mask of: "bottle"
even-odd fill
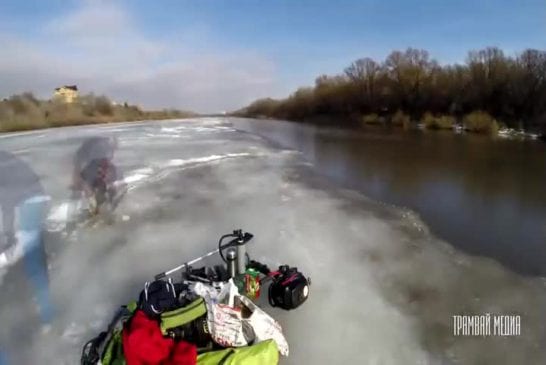
[[[230,277],[230,278],[234,278],[237,274],[237,253],[235,249],[231,248],[227,250],[226,255],[228,273]]]

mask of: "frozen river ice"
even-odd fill
[[[290,356],[281,360],[285,364],[546,364],[546,286],[542,278],[521,277],[491,259],[468,256],[430,234],[426,223],[411,211],[371,200],[320,176],[299,152],[278,147],[257,135],[237,130],[226,119],[203,119],[56,129],[0,136],[0,148],[21,157],[39,176],[51,202],[46,239],[51,293],[57,312],[50,329],[39,325],[28,284],[19,264],[3,271],[0,304],[0,347],[15,364],[77,364],[83,343],[104,328],[116,308],[137,296],[144,282],[164,270],[216,247],[218,236],[240,227],[256,236],[249,249],[252,256],[273,266],[288,262],[313,278],[309,301],[295,311],[285,312],[264,306],[281,323],[290,346]],[[112,224],[79,229],[71,240],[58,233],[64,223],[73,154],[86,137],[117,135],[119,145],[114,160],[123,173],[130,190],[118,209],[118,219]],[[455,314],[521,314],[521,335],[517,337],[454,337],[451,317]]]

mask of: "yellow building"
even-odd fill
[[[54,99],[62,101],[66,103],[72,103],[78,96],[78,89],[76,85],[64,85],[66,86],[59,87],[55,89],[54,95]]]

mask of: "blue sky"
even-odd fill
[[[63,83],[77,83],[87,90],[154,107],[176,106],[201,111],[227,110],[242,106],[254,98],[267,96],[282,97],[299,86],[310,85],[318,74],[336,74],[356,58],[368,56],[381,60],[392,50],[413,47],[426,49],[441,63],[464,62],[468,50],[497,45],[510,55],[527,48],[546,48],[546,3],[542,0],[458,0],[391,0],[332,1],[318,0],[203,0],[125,1],[105,0],[69,1],[64,0],[34,1],[0,0],[0,41],[5,43],[3,59],[0,63],[0,96],[29,89],[40,95],[47,95],[53,87]]]

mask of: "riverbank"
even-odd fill
[[[39,100],[29,93],[24,94],[13,96],[0,102],[0,132],[11,132],[69,126],[150,120],[176,119],[194,117],[195,113],[173,109],[157,110],[143,110],[139,107],[125,103],[121,104],[114,103],[104,96],[85,95],[70,103],[57,100]]]
[[[456,134],[477,134],[506,139],[523,140],[545,140],[546,136],[540,133],[514,128],[510,128],[483,112],[478,111],[459,117],[449,115],[434,115],[427,113],[420,119],[414,119],[400,111],[392,115],[385,115],[381,116],[377,114],[355,115],[314,115],[306,116],[300,119],[284,118],[282,120],[309,125],[359,130],[384,128],[391,129],[397,129],[409,131],[413,130],[444,131],[450,131]],[[233,116],[238,117],[264,119],[273,121],[278,120],[274,117],[265,115],[250,115],[242,113],[234,113]]]

